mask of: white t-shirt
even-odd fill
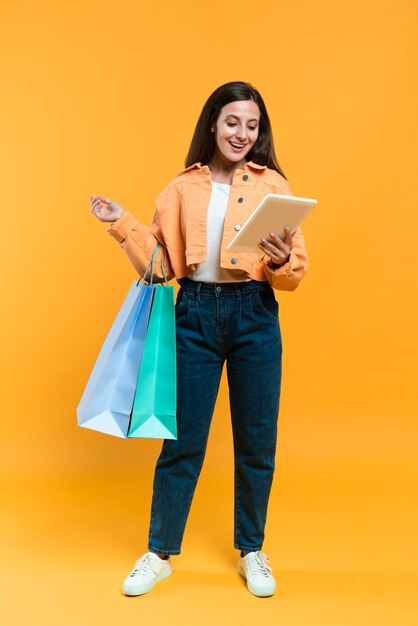
[[[212,181],[212,193],[207,215],[207,258],[203,263],[199,264],[195,272],[187,277],[195,281],[211,283],[234,282],[240,282],[249,280],[247,274],[244,270],[225,269],[220,267],[220,250],[222,239],[225,216],[230,192],[230,185]]]

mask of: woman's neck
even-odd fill
[[[238,163],[232,163],[229,161],[223,161],[215,157],[209,162],[208,166],[211,172],[213,182],[216,182],[226,184],[232,184],[234,174],[236,170],[244,168],[246,161],[245,159]]]

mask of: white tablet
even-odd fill
[[[270,232],[275,232],[284,239],[285,235],[284,228],[289,225],[292,235],[302,222],[317,203],[317,200],[286,195],[272,194],[267,194],[241,228],[237,234],[228,245],[227,249],[232,251],[241,252],[260,253],[261,251],[258,245],[262,238],[268,238]]]

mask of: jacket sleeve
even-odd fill
[[[271,268],[268,264],[270,258],[267,254],[261,259],[264,267],[264,272],[268,281],[274,289],[290,291],[294,291],[308,270],[308,259],[305,245],[304,236],[301,229],[297,228],[292,238],[292,249],[290,253],[289,260],[283,265],[275,269]]]
[[[174,276],[165,244],[160,225],[158,210],[155,212],[150,228],[140,223],[127,211],[106,230],[120,245],[126,253],[132,264],[140,275],[143,277],[149,265],[156,246],[159,243],[163,246],[157,255],[154,267],[154,280],[161,283],[164,279],[164,274],[162,268],[162,261],[164,256],[164,268],[167,280],[171,280]]]
[[[269,264],[271,258],[266,254],[261,260],[263,264],[266,277],[274,289],[290,291],[294,291],[306,273],[308,268],[308,260],[304,237],[302,230],[298,227],[292,237],[292,249],[288,261],[283,265],[275,269],[271,268]],[[287,180],[282,180],[281,184],[283,191],[286,195],[293,195],[291,188]]]

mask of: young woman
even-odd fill
[[[269,596],[274,593],[276,584],[262,548],[269,496],[274,472],[281,377],[281,341],[277,303],[272,289],[295,290],[307,269],[307,256],[300,227],[292,236],[287,228],[284,240],[272,231],[259,241],[260,254],[230,253],[225,247],[267,193],[292,194],[276,158],[270,122],[264,102],[258,91],[246,82],[231,82],[221,86],[212,93],[201,112],[186,160],[186,168],[174,178],[157,198],[155,213],[150,227],[143,225],[114,201],[102,196],[91,196],[92,211],[100,221],[113,222],[108,231],[124,250],[138,272],[143,275],[158,241],[163,247],[157,257],[155,275],[162,279],[161,261],[164,254],[166,273],[169,279],[175,277],[181,285],[176,304],[177,359],[177,409],[178,439],[164,441],[155,472],[147,553],[140,557],[122,586],[125,595],[140,595],[152,589],[154,583],[172,574],[170,556],[179,554],[189,510],[204,458],[209,430],[223,366],[226,361],[234,442],[235,475],[234,544],[239,551],[238,571],[247,581],[248,589],[257,596]]]

